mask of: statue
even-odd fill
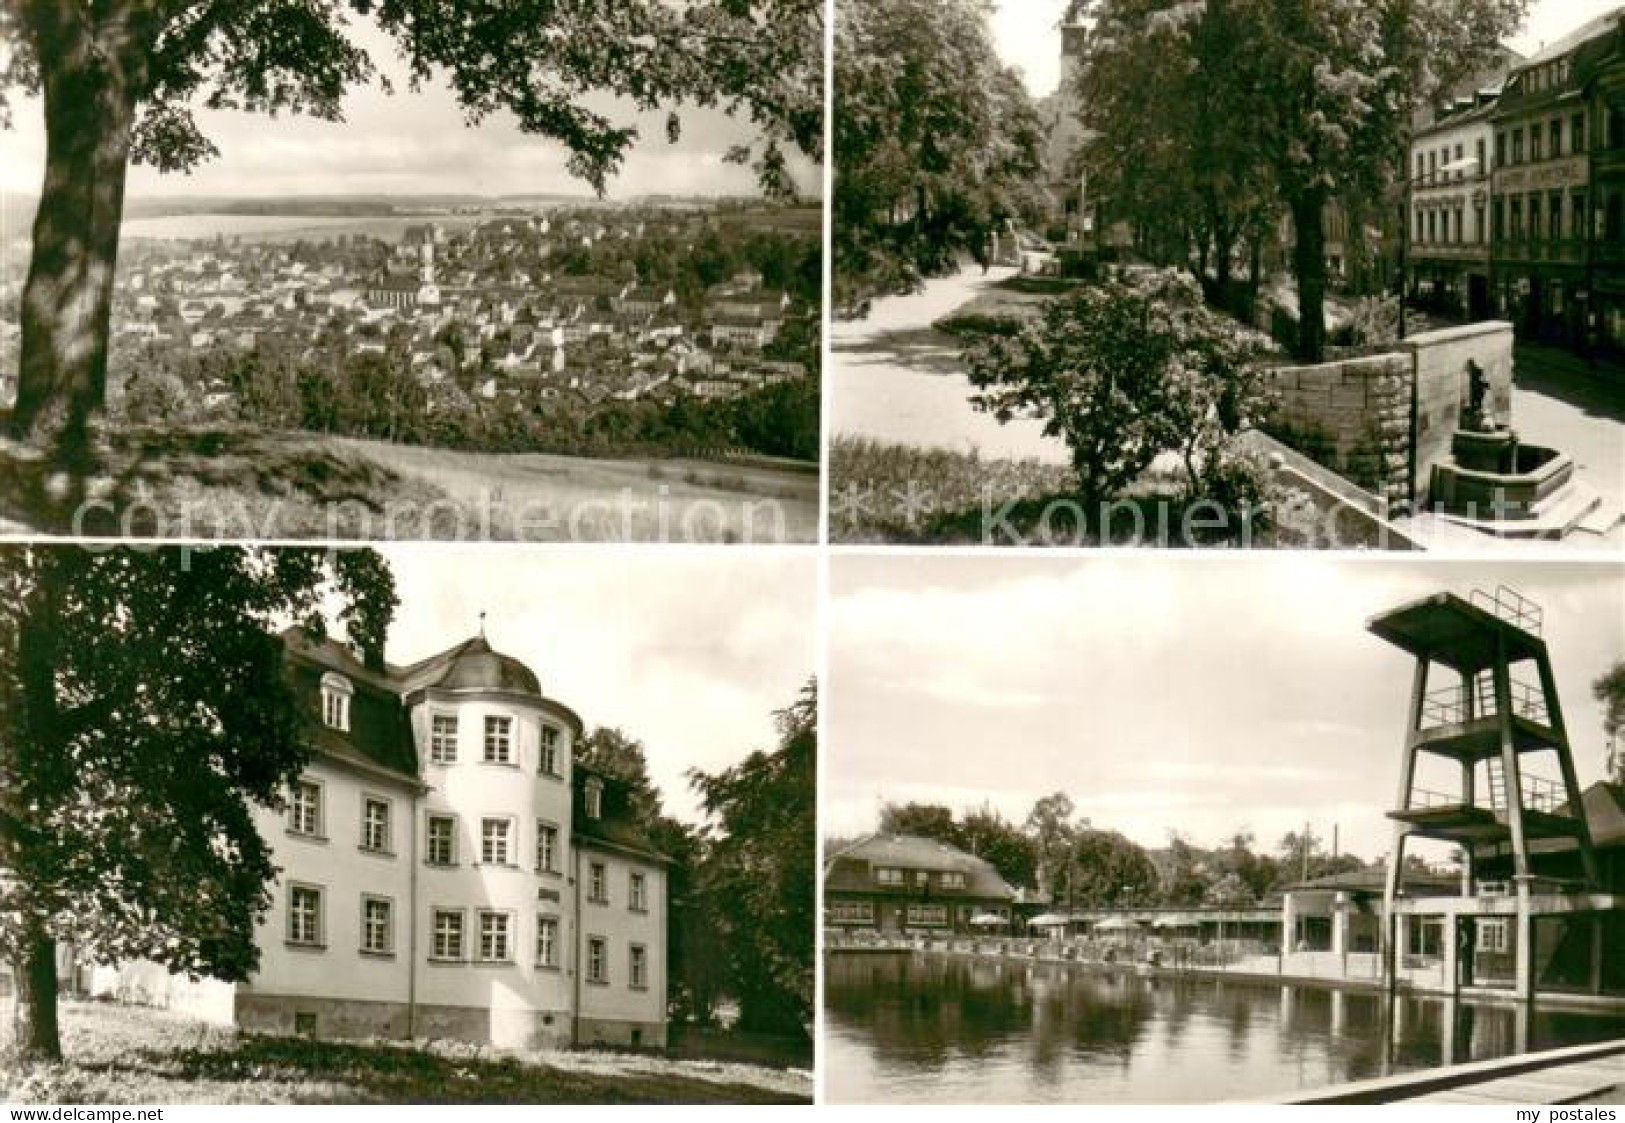
[[[1468,380],[1468,398],[1463,411],[1462,428],[1475,431],[1490,432],[1496,429],[1494,421],[1486,409],[1486,398],[1489,389],[1487,375],[1475,360],[1469,359],[1466,366],[1466,372]]]

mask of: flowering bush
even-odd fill
[[[1159,456],[1170,455],[1179,462],[1188,500],[1212,500],[1233,511],[1244,509],[1264,491],[1257,467],[1231,449],[1236,435],[1257,425],[1268,405],[1258,361],[1274,350],[1268,338],[1207,307],[1193,278],[1166,270],[1090,287],[1046,306],[1042,315],[1013,335],[981,338],[965,354],[971,380],[979,390],[973,404],[1005,421],[1022,415],[1043,419],[1046,434],[1064,439],[1070,448],[1078,491],[1088,506],[1113,497],[1144,474]]]

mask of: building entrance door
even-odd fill
[[[1479,274],[1473,274],[1468,277],[1468,309],[1469,319],[1474,322],[1486,321],[1492,318],[1489,281],[1487,277]]]

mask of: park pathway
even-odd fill
[[[979,453],[984,459],[1036,460],[1053,465],[1071,463],[1064,441],[1043,436],[1041,421],[1017,420],[1002,426],[992,415],[974,410],[969,399],[974,391],[961,360],[959,339],[933,329],[933,323],[1016,272],[1008,268],[992,269],[986,276],[973,267],[953,276],[928,280],[920,293],[877,299],[865,320],[836,322],[831,329],[832,381],[830,430],[836,437],[858,437],[891,444]]]

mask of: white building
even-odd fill
[[[186,983],[147,966],[100,972],[94,990],[129,989],[135,977],[150,999],[249,1028],[286,1034],[466,1039],[522,1048],[598,1044],[663,1047],[666,1033],[666,866],[627,814],[624,785],[573,760],[583,723],[567,706],[544,695],[533,672],[476,637],[411,667],[368,666],[341,645],[292,629],[284,635],[295,686],[310,701],[313,756],[281,814],[261,810],[256,821],[280,871],[271,891],[273,903],[257,935],[260,967],[247,984]]]
[[[1413,295],[1422,296],[1438,306],[1476,320],[1490,317],[1491,185],[1495,164],[1491,115],[1495,109],[1495,91],[1485,91],[1474,97],[1462,99],[1438,120],[1416,131],[1409,147],[1407,287]]]

